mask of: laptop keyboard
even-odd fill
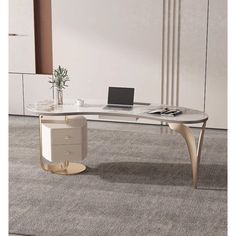
[[[127,110],[125,111],[129,110],[132,110],[134,108],[130,107],[122,107],[110,106],[106,106],[102,109],[111,110]]]

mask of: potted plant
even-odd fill
[[[48,82],[52,84],[52,87],[50,88],[55,88],[56,90],[56,101],[58,105],[62,105],[63,103],[63,89],[66,89],[64,88],[69,86],[65,83],[68,81],[69,81],[68,71],[67,69],[62,67],[59,65],[57,69],[54,69],[53,73],[53,77],[49,79],[51,80]]]

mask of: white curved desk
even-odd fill
[[[153,114],[147,114],[148,111],[162,107],[177,108],[177,107],[154,104],[148,105],[134,105],[133,110],[104,109],[104,104],[86,104],[81,107],[75,104],[68,104],[61,105],[55,105],[52,109],[47,111],[38,109],[33,105],[28,105],[27,109],[34,113],[39,115],[40,121],[40,129],[41,127],[41,119],[45,116],[58,116],[81,115],[98,115],[124,117],[131,117],[137,119],[142,118],[152,120],[156,120],[168,123],[170,129],[174,130],[180,133],[184,138],[187,144],[192,166],[192,171],[193,185],[195,189],[197,186],[198,172],[203,141],[205,128],[208,117],[206,113],[195,110],[182,107],[178,107],[178,109],[181,109],[183,113],[179,115],[174,117],[170,117]],[[47,165],[43,163],[42,155],[40,153],[40,159],[41,165],[44,170],[62,174],[62,170],[66,172],[63,173],[71,174],[65,171],[68,166],[66,166],[62,163],[54,165],[49,164]],[[201,131],[199,137],[198,143],[196,144],[194,136],[190,128],[184,124],[196,124],[198,123],[202,123]],[[76,164],[72,172],[73,174],[81,172],[84,167],[82,169],[81,164]],[[40,141],[41,143],[41,136]]]

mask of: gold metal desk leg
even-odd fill
[[[194,188],[197,188],[198,176],[199,166],[200,162],[201,152],[203,141],[206,123],[206,122],[207,121],[203,122],[202,128],[200,133],[198,143],[196,148],[196,144],[194,136],[190,128],[181,123],[169,123],[169,125],[170,129],[174,130],[182,135],[184,138],[188,147],[188,149],[190,156],[192,167],[192,172],[193,184]]]

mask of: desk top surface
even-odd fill
[[[60,115],[98,115],[126,117],[133,117],[137,119],[142,118],[151,120],[155,120],[172,123],[184,123],[188,124],[199,123],[206,121],[208,119],[208,115],[206,113],[196,110],[183,107],[179,107],[162,105],[158,104],[142,105],[134,105],[132,110],[111,109],[104,109],[105,105],[104,104],[86,103],[82,106],[76,104],[71,102],[64,102],[64,105],[54,105],[47,109],[40,108],[34,104],[29,104],[27,107],[28,110],[36,114],[41,115],[53,116]],[[181,109],[182,114],[173,117],[163,116],[156,114],[148,114],[149,111],[156,109],[163,108],[161,107],[176,108]]]

